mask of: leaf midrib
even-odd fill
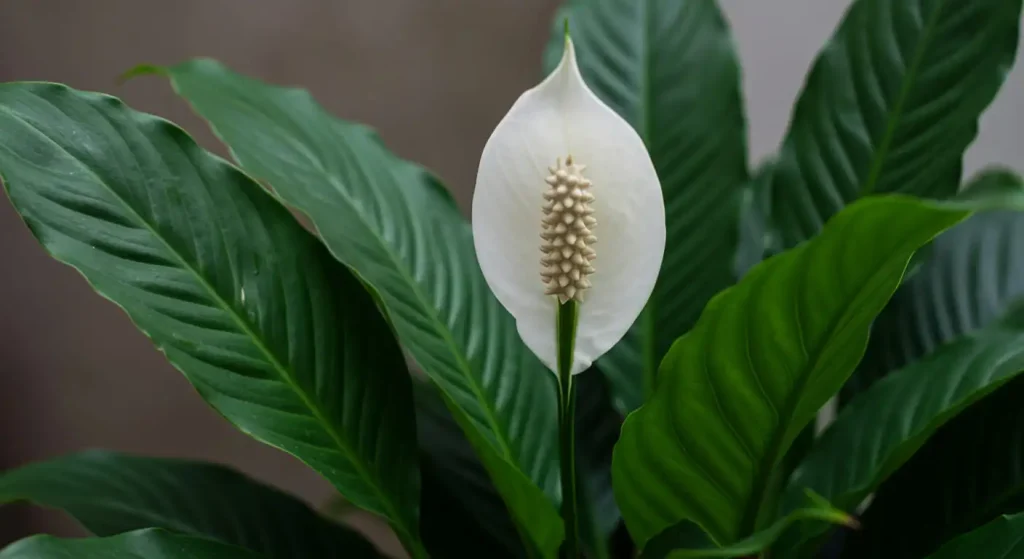
[[[399,529],[408,534],[412,534],[405,522],[403,516],[398,515],[395,506],[380,488],[378,478],[369,472],[353,452],[319,408],[304,391],[289,376],[288,371],[250,327],[247,322],[233,309],[204,277],[144,218],[85,162],[77,158],[33,124],[4,105],[0,105],[0,110],[21,122],[70,159],[79,163],[96,182],[100,185],[161,243],[164,247],[196,280],[209,293],[215,304],[220,306],[232,319],[241,331],[265,357],[283,381],[299,398],[353,466],[358,476],[366,481],[368,486],[372,488],[379,501],[386,509],[392,523]],[[35,97],[45,102],[63,114],[60,108],[46,99],[33,93]]]
[[[940,0],[922,30],[922,36],[916,48],[896,101],[888,115],[886,131],[880,144],[876,155],[860,193],[861,197],[872,194],[876,187],[900,122],[911,90],[916,84],[916,80],[939,19],[940,15],[947,4],[947,0]]]
[[[474,396],[484,413],[498,445],[502,458],[518,467],[518,461],[514,457],[504,431],[498,422],[496,413],[487,401],[462,351],[451,335],[447,326],[437,315],[437,311],[424,295],[419,285],[406,268],[403,261],[369,223],[361,210],[361,205],[356,202],[343,186],[344,182],[339,179],[335,173],[327,172],[324,166],[326,175],[333,190],[343,197],[348,205],[356,210],[351,213],[357,216],[361,224],[391,261],[393,269],[397,270],[403,281],[414,295],[419,306],[428,312],[423,313],[434,324],[434,328],[456,360],[460,371],[470,386]],[[228,147],[233,157],[240,162],[245,159],[224,136],[212,119],[205,117],[197,104],[191,104],[208,124],[216,137]],[[170,76],[173,89],[182,97],[189,98],[183,93],[171,67]],[[302,213],[309,217],[321,238],[326,239],[319,224],[308,211],[299,209]],[[324,242],[333,257],[342,262],[346,260],[336,253],[330,243]],[[351,148],[342,136],[338,145],[350,151],[351,156]],[[366,180],[366,174],[361,166],[356,165],[356,172]],[[301,89],[277,87],[282,92],[296,91],[306,93]],[[310,100],[317,112],[326,113],[314,100]],[[330,119],[330,127],[339,125],[331,115],[323,114]],[[383,311],[389,315],[393,313],[385,303]],[[285,199],[281,193],[273,192],[274,198]],[[388,176],[395,182],[395,176],[388,170]],[[255,104],[249,104],[257,112],[261,112]],[[388,322],[393,325],[394,321],[389,318]],[[411,163],[399,162],[403,164],[413,165]],[[465,413],[460,407],[460,412]]]

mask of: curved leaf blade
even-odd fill
[[[668,223],[666,249],[658,282],[644,313],[624,339],[597,364],[613,384],[616,405],[624,415],[642,404],[650,390],[660,361],[673,341],[692,327],[710,297],[734,282],[733,261],[738,245],[741,190],[748,179],[745,114],[741,97],[739,64],[727,23],[715,1],[643,0],[570,0],[557,16],[543,59],[546,74],[558,64],[564,44],[564,22],[567,17],[583,75],[591,89],[635,128],[648,147],[663,188]]]
[[[257,184],[236,169],[199,148],[181,129],[162,119],[132,111],[110,96],[75,91],[55,83],[0,84],[0,173],[15,208],[50,255],[78,270],[100,294],[120,306],[217,411],[247,434],[298,457],[328,479],[353,504],[386,517],[405,542],[415,545],[419,487],[410,383],[404,361],[388,327],[362,285]]]
[[[30,465],[0,474],[0,503],[24,501],[65,511],[96,536],[109,536],[141,529],[154,528],[213,540],[258,552],[269,559],[293,559],[297,557],[330,557],[375,558],[380,556],[369,542],[356,532],[321,517],[300,501],[275,489],[258,483],[230,468],[212,464],[172,459],[147,458],[100,451],[90,451]]]
[[[674,543],[675,535],[672,527],[651,540],[642,552],[641,559],[660,559],[753,557],[765,551],[788,529],[796,525],[810,524],[815,525],[823,523],[830,524],[855,525],[855,521],[845,513],[832,507],[815,496],[815,505],[794,510],[765,528],[738,542],[722,547],[717,546],[710,542],[698,547],[693,547],[688,540],[692,540],[691,525],[682,527],[684,540],[688,544],[681,546]]]
[[[927,558],[929,559],[958,559],[966,557],[984,557],[988,559],[1013,559],[1024,556],[1024,514],[1003,515],[975,531],[960,537],[946,544],[938,551]]]
[[[928,356],[885,378],[853,400],[838,416],[794,473],[787,489],[788,498],[795,504],[806,489],[814,490],[840,509],[852,511],[926,442],[937,429],[966,408],[1011,380],[1024,370],[1024,308],[996,323],[944,346]],[[820,534],[819,530],[802,538]]]
[[[168,74],[176,91],[208,122],[248,173],[271,184],[278,196],[310,217],[331,252],[376,290],[402,344],[444,394],[446,402],[488,470],[516,520],[546,555],[554,555],[565,533],[555,505],[560,499],[555,430],[557,405],[554,377],[521,342],[512,319],[489,291],[476,262],[470,228],[441,184],[424,170],[391,154],[367,128],[335,119],[302,90],[275,87],[235,74],[212,60],[196,60],[160,71]]]
[[[863,529],[847,538],[846,546],[852,557],[898,558],[925,555],[936,550],[943,542],[977,528],[1002,514],[1015,513],[1024,509],[1024,411],[1021,404],[1024,393],[1024,377],[1018,377],[974,405],[945,425],[877,491],[871,504],[862,517]]]
[[[739,283],[713,298],[695,328],[676,342],[662,364],[656,396],[626,419],[612,462],[616,496],[628,528],[640,545],[666,528],[686,519],[696,522],[719,544],[731,544],[771,522],[778,489],[777,467],[794,439],[844,382],[862,356],[871,322],[897,287],[912,253],[945,229],[968,216],[968,211],[897,196],[865,198],[834,217],[817,238],[755,266]]]
[[[792,247],[817,233],[828,218],[861,196],[874,193],[902,193],[939,199],[954,196],[960,183],[963,152],[977,135],[978,119],[997,93],[1015,57],[1022,0],[978,0],[967,2],[952,0],[856,0],[813,66],[797,102],[777,163],[771,187],[771,218],[785,248]]]
[[[200,538],[172,534],[158,530],[142,530],[112,537],[80,539],[61,539],[50,536],[35,536],[15,543],[0,552],[0,559],[259,559],[263,556],[244,549]]]
[[[1008,303],[1024,295],[1024,214],[1016,211],[992,211],[978,214],[941,235],[931,246],[930,256],[900,288],[875,322],[865,357],[843,391],[844,400],[849,400],[886,375],[932,352],[944,344],[988,325],[1003,314]],[[1024,188],[1021,177],[1008,170],[990,169],[976,176],[964,189],[965,194],[1002,188]]]

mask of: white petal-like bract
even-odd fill
[[[516,319],[518,332],[526,344],[552,371],[556,371],[556,313],[559,297],[581,299],[572,374],[581,372],[618,342],[640,314],[653,289],[661,265],[665,241],[664,205],[659,180],[644,144],[632,127],[592,93],[581,76],[572,42],[568,38],[560,65],[540,84],[524,93],[494,130],[483,150],[473,199],[472,219],[476,253],[487,283],[500,302]],[[586,188],[574,193],[569,181],[587,181]],[[587,206],[573,207],[582,198]]]

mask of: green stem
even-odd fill
[[[567,559],[576,559],[579,555],[578,518],[578,503],[574,451],[575,427],[574,417],[576,393],[572,370],[578,313],[578,302],[571,300],[558,306],[556,322],[557,340],[557,359],[559,386],[559,418],[560,456],[562,491],[562,516],[565,527],[565,542],[563,548],[563,557]]]

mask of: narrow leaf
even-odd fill
[[[999,90],[1015,57],[1022,0],[855,0],[813,66],[797,102],[771,184],[771,218],[786,249],[816,234],[828,218],[856,199],[872,193],[903,193],[938,199],[954,196],[960,183],[963,152],[977,135],[979,117]]]
[[[271,184],[278,196],[310,217],[332,253],[375,289],[402,343],[444,395],[445,401],[477,452],[516,519],[546,556],[555,554],[564,532],[555,505],[560,498],[556,437],[556,395],[553,376],[521,342],[512,319],[491,294],[476,263],[470,228],[441,184],[421,168],[397,158],[367,128],[333,118],[304,91],[271,86],[243,77],[210,60],[197,60],[166,69],[174,87],[212,127],[248,173]]]
[[[926,357],[887,377],[854,399],[840,414],[793,475],[787,491],[790,500],[795,503],[807,488],[815,491],[841,509],[852,511],[887,478],[921,447],[940,426],[974,403],[1024,371],[1024,309],[1019,309],[1002,320],[946,345]]]
[[[1015,559],[1024,556],[1024,514],[1003,515],[975,531],[955,539],[945,545],[937,552],[931,555],[927,559],[960,559],[970,557],[976,557],[988,559]]]
[[[975,529],[1002,514],[1015,513],[1024,509],[1024,408],[1021,404],[1024,393],[1024,377],[1019,376],[945,425],[887,481],[878,489],[870,506],[863,516],[863,530],[850,536],[846,546],[854,557],[900,558],[924,556],[934,551],[945,541]]]
[[[235,470],[210,464],[170,459],[146,458],[106,452],[90,451],[49,461],[31,464],[0,475],[0,503],[22,500],[65,511],[96,536],[108,536],[149,527],[210,539],[255,551],[270,559],[293,559],[297,557],[331,557],[372,558],[380,557],[371,544],[356,532],[322,518],[297,499],[249,479]]]
[[[80,539],[61,539],[50,536],[35,536],[15,543],[0,552],[0,559],[259,559],[264,556],[240,548],[208,540],[187,536],[172,534],[158,530],[142,530],[112,537]]]
[[[719,545],[735,543],[773,521],[780,486],[778,466],[795,438],[848,377],[862,356],[872,321],[895,290],[914,251],[969,214],[965,208],[924,202],[901,196],[867,198],[837,215],[818,237],[794,249],[771,258],[753,268],[738,284],[713,298],[695,328],[677,341],[662,363],[656,396],[626,419],[613,459],[614,490],[628,528],[640,546],[660,531],[685,519],[698,523]]]
[[[855,521],[845,513],[829,506],[823,501],[816,506],[797,509],[776,521],[768,527],[736,543],[721,548],[709,542],[698,548],[673,545],[674,535],[672,527],[652,539],[644,549],[640,559],[727,558],[756,556],[769,548],[779,536],[794,525],[811,524],[809,525],[832,524],[854,525]],[[688,527],[684,527],[686,537],[690,538]]]
[[[595,93],[634,127],[648,147],[662,184],[668,222],[666,249],[659,280],[644,313],[623,340],[598,363],[613,385],[615,404],[625,414],[642,404],[661,360],[674,339],[692,327],[709,298],[734,282],[733,261],[738,244],[741,189],[748,179],[745,120],[741,96],[739,64],[727,23],[715,1],[643,0],[570,0],[556,17],[544,58],[545,72],[556,67],[563,47],[563,23],[567,17],[584,78]]]
[[[14,206],[50,255],[78,270],[100,294],[120,306],[216,410],[247,434],[298,457],[326,477],[353,504],[386,517],[406,543],[415,542],[419,493],[410,384],[402,356],[388,327],[360,283],[248,176],[199,148],[181,129],[166,121],[128,109],[119,100],[103,95],[79,92],[57,84],[0,84],[0,172]]]

